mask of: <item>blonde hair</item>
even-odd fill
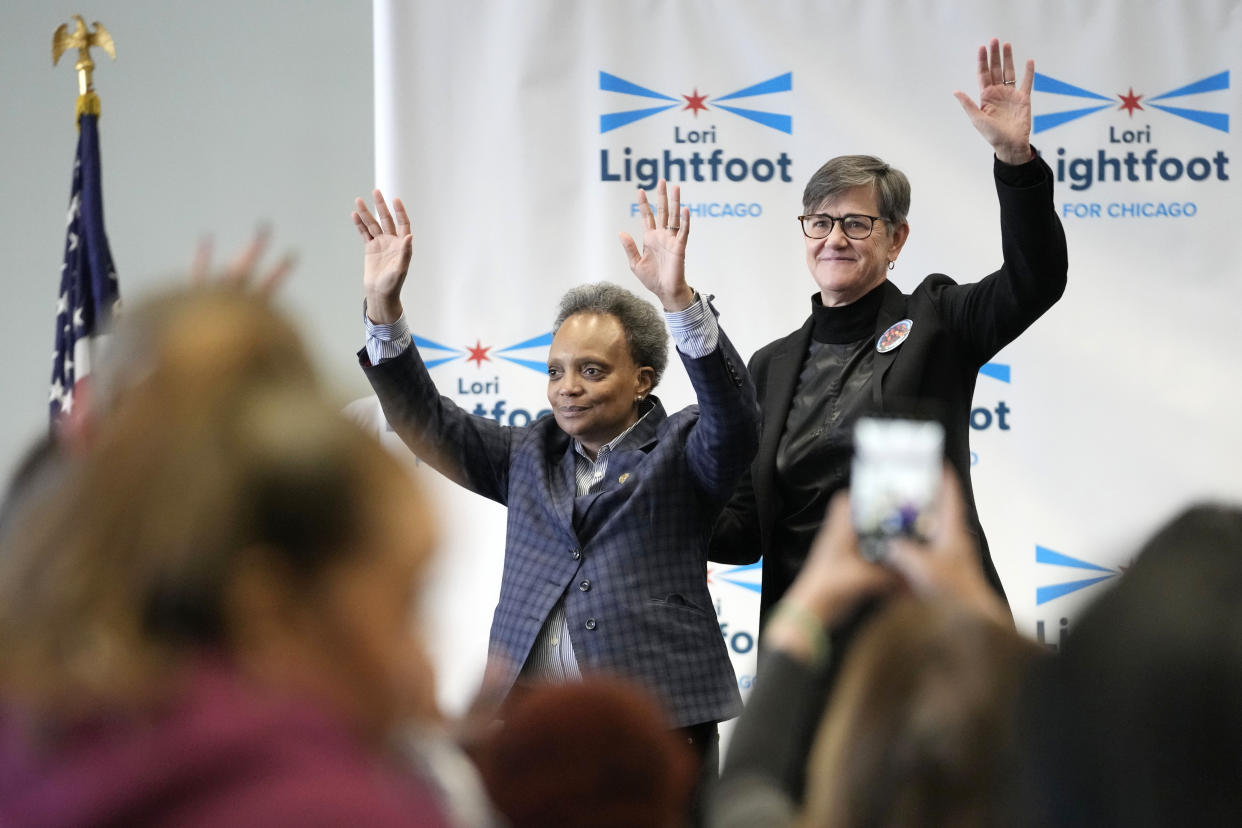
[[[142,365],[127,365],[85,455],[70,462],[58,489],[19,516],[0,553],[0,688],[24,705],[59,716],[105,703],[140,702],[159,689],[186,653],[227,646],[231,633],[222,593],[248,555],[269,555],[298,584],[312,582],[331,561],[349,555],[374,514],[365,494],[403,475],[398,462],[324,400],[294,329],[263,300],[236,290],[200,289],[157,298],[119,326],[118,339]]]

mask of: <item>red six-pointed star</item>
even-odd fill
[[[491,346],[481,346],[481,341],[476,339],[476,346],[467,346],[470,355],[466,358],[468,362],[472,361],[477,363],[477,367],[481,368],[482,361],[491,361],[487,353],[491,348]]]
[[[1138,102],[1144,95],[1135,95],[1131,86],[1128,95],[1124,94],[1118,95],[1122,102],[1119,108],[1125,110],[1133,117],[1134,111],[1144,109]]]
[[[683,111],[688,110],[692,111],[697,119],[697,111],[707,111],[708,108],[703,103],[709,95],[699,95],[697,91],[697,87],[695,87],[692,95],[682,95],[688,102],[687,106],[683,107]]]

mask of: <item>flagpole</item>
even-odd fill
[[[55,345],[49,401],[49,415],[53,432],[82,423],[88,408],[90,377],[97,343],[104,334],[119,299],[119,290],[104,226],[98,128],[100,101],[93,87],[94,64],[89,50],[100,47],[115,60],[115,48],[109,31],[97,21],[89,31],[81,15],[73,15],[77,25],[72,32],[66,23],[58,27],[52,38],[53,65],[70,49],[79,50],[75,68],[78,74],[79,93],[75,107],[75,118],[79,133],[66,226],[66,237],[55,321]]]

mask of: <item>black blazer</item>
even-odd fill
[[[978,369],[1027,328],[1060,298],[1065,289],[1068,265],[1065,237],[1052,200],[1053,176],[1040,158],[1013,168],[996,161],[995,174],[999,199],[1004,264],[977,283],[959,285],[944,274],[930,274],[909,296],[887,282],[874,330],[875,339],[902,318],[914,321],[907,339],[893,351],[876,354],[870,387],[871,403],[880,411],[895,402],[922,399],[937,401],[947,419],[946,454],[962,481],[969,521],[977,534],[986,575],[997,590],[1004,595],[976,511],[970,479],[969,420]],[[810,342],[812,321],[809,317],[802,327],[758,350],[748,365],[757,390],[763,421],[759,449],[751,468],[714,527],[710,559],[725,563],[748,563],[782,554],[771,545],[779,508],[775,495],[776,454],[796,385]],[[774,582],[774,566],[764,569],[761,615],[778,600],[788,584]]]

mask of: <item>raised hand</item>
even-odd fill
[[[262,296],[272,296],[294,267],[297,258],[292,254],[286,254],[273,265],[268,266],[262,274],[257,273],[259,263],[268,245],[270,238],[270,229],[261,225],[250,242],[223,271],[214,271],[211,264],[213,244],[209,236],[199,242],[189,272],[191,283],[198,284],[216,283],[232,286],[244,291],[252,290]]]
[[[925,598],[940,597],[954,600],[1004,625],[1012,626],[1013,622],[1007,607],[987,582],[980,562],[976,541],[967,528],[965,503],[959,482],[954,472],[947,467],[943,475],[934,528],[930,542],[924,545],[907,539],[893,539],[887,565],[901,574],[914,593]]]
[[[1016,80],[1011,43],[1000,44],[994,37],[988,46],[979,46],[977,67],[980,90],[979,104],[959,90],[953,93],[977,130],[991,144],[998,159],[1007,164],[1025,163],[1033,157],[1029,142],[1032,122],[1030,99],[1034,75],[1034,63],[1031,59],[1026,62],[1024,75],[1020,83]]]
[[[672,203],[670,211],[665,180],[660,179],[656,192],[656,211],[654,216],[644,190],[639,190],[640,209],[643,226],[643,246],[641,255],[633,238],[628,233],[620,232],[619,236],[634,275],[659,298],[666,311],[683,310],[693,301],[693,291],[686,283],[684,269],[685,250],[689,232],[689,209],[680,206],[680,187],[675,185],[672,189]]]
[[[400,294],[411,261],[413,240],[410,221],[400,199],[394,199],[391,214],[380,190],[373,190],[375,210],[374,217],[362,198],[356,199],[352,220],[364,242],[364,290],[367,302],[367,314],[373,323],[388,324],[396,321],[402,314]]]

